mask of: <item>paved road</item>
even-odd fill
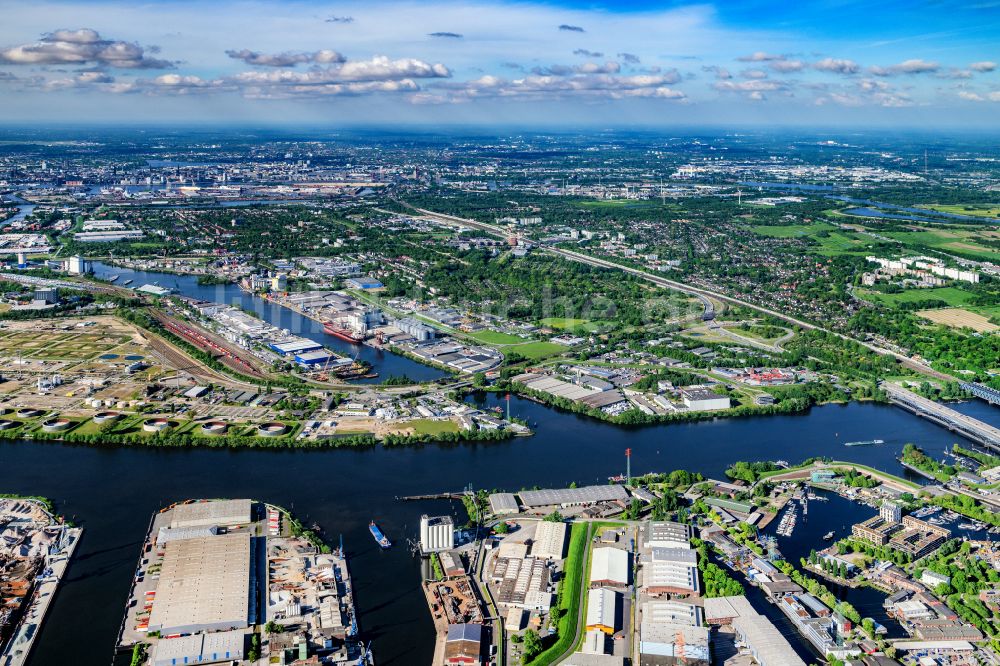
[[[823,331],[845,340],[857,343],[877,353],[893,357],[912,370],[939,380],[954,381],[954,377],[935,370],[926,365],[899,353],[808,322],[783,313],[711,290],[675,281],[637,269],[577,252],[558,248],[545,247],[540,250],[574,261],[594,266],[618,270],[641,277],[654,284],[694,296],[706,303],[706,313],[711,304],[708,298],[714,298],[722,302],[749,308],[775,317],[805,329]],[[509,235],[501,227],[419,208],[400,202],[425,216],[446,224],[475,228],[505,238]]]

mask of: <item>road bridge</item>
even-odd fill
[[[917,415],[928,419],[972,441],[1000,452],[1000,430],[996,427],[961,413],[945,405],[923,397],[894,384],[883,382],[881,387],[889,397],[890,401]]]

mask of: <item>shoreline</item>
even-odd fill
[[[8,642],[3,657],[3,666],[22,666],[29,661],[31,653],[44,625],[49,610],[63,583],[75,552],[84,532],[82,528],[69,526],[63,523],[67,536],[71,539],[64,550],[57,556],[57,560],[46,558],[46,565],[52,569],[52,576],[40,582],[34,591],[32,601],[26,609],[15,631]],[[23,497],[24,501],[40,502],[54,521],[56,516],[50,512],[44,501]],[[23,641],[17,654],[11,653],[19,639]],[[28,626],[34,626],[28,636]]]

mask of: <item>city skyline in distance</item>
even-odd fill
[[[452,124],[545,126],[600,125],[612,127],[671,125],[817,125],[921,127],[991,127],[1000,104],[1000,82],[995,45],[1000,33],[1000,4],[945,1],[917,7],[905,3],[807,2],[791,9],[779,3],[620,3],[539,2],[405,3],[220,2],[209,5],[177,0],[149,5],[113,2],[49,2],[5,6],[0,36],[0,86],[5,98],[0,123],[55,122],[194,123],[356,125]]]

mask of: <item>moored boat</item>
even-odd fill
[[[362,342],[362,338],[357,335],[351,330],[337,326],[331,322],[325,322],[323,328],[324,332],[328,334],[346,341],[357,344]]]

